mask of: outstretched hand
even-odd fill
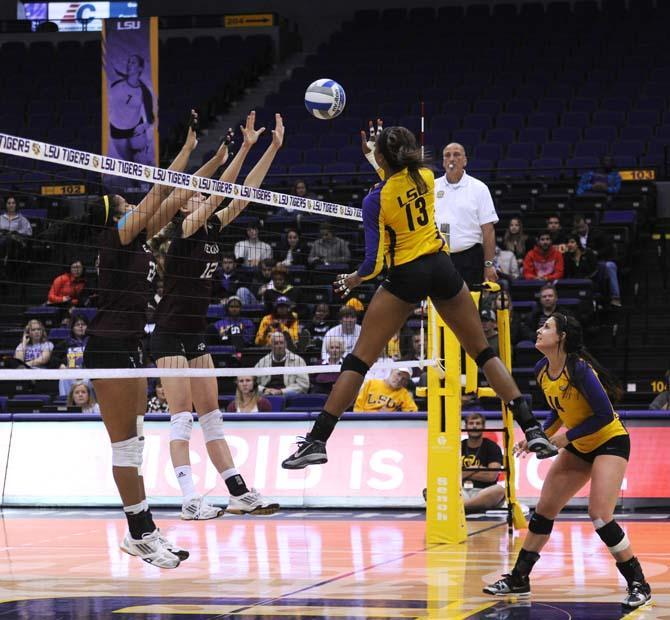
[[[198,126],[199,128],[198,113],[192,109],[190,115],[189,128],[188,126],[187,136],[184,145],[184,147],[192,151],[196,148],[198,143],[197,134]]]
[[[283,120],[281,115],[277,113],[275,116],[275,128],[272,132],[272,143],[275,148],[278,149],[283,145],[284,133],[284,129]]]
[[[368,132],[361,130],[360,135],[363,154],[367,156],[369,153],[373,152],[377,137],[383,129],[383,120],[379,118],[376,121],[376,125],[372,120],[368,121]]]
[[[245,127],[239,126],[243,136],[243,145],[248,148],[254,145],[257,141],[261,134],[265,131],[265,126],[259,129],[255,129],[256,112],[253,110],[247,115]]]

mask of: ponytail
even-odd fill
[[[405,127],[395,126],[384,128],[376,140],[381,153],[394,173],[407,167],[409,175],[415,184],[420,194],[428,193],[428,185],[419,170],[427,164],[427,158],[423,156],[413,133]]]

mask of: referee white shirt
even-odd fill
[[[490,223],[494,224],[499,221],[489,189],[482,181],[468,175],[464,169],[461,178],[455,183],[449,183],[446,174],[435,180],[435,217],[439,230],[448,231],[449,248],[452,253],[462,252],[477,244],[483,244],[483,236],[482,225]]]

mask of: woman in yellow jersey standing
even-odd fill
[[[538,504],[529,524],[529,530],[512,572],[484,589],[485,593],[500,596],[530,594],[529,575],[551,533],[554,521],[563,506],[590,480],[589,514],[596,532],[615,558],[617,568],[626,580],[628,593],[622,605],[628,608],[640,607],[651,600],[651,591],[626,534],[612,516],[622,484],[630,453],[630,436],[613,408],[610,396],[619,391],[616,382],[583,347],[581,327],[575,318],[555,312],[537,332],[536,346],[545,356],[535,367],[537,378],[552,411],[544,426],[547,434],[558,448],[564,448],[552,465],[544,482]],[[515,446],[519,452],[527,452],[526,441]]]
[[[304,440],[298,443],[298,450],[281,463],[285,469],[301,469],[308,465],[328,462],[325,445],[342,413],[354,402],[369,368],[379,357],[387,343],[404,324],[419,302],[429,296],[439,314],[456,335],[467,352],[483,370],[490,385],[507,404],[525,433],[529,449],[542,458],[555,455],[557,450],[548,440],[505,366],[488,345],[476,307],[466,286],[450,260],[446,241],[436,226],[434,214],[434,174],[424,164],[414,134],[404,127],[387,127],[377,136],[374,155],[384,180],[373,188],[363,201],[363,218],[365,238],[365,259],[356,272],[339,275],[334,285],[336,291],[346,296],[356,286],[377,276],[385,265],[388,269],[386,278],[373,297],[364,318],[360,334],[352,353],[346,356],[341,367],[342,371],[312,429]]]

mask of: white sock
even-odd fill
[[[124,513],[129,513],[127,514],[135,515],[139,514],[145,510],[144,506],[144,502],[140,502],[140,503],[133,505],[123,507]]]
[[[146,499],[142,501],[142,503],[143,511],[147,511],[149,510],[149,506],[147,501]]]
[[[194,485],[191,466],[189,465],[175,467],[174,469],[177,480],[180,486],[183,497],[185,501],[188,501],[197,495]]]
[[[233,476],[238,475],[239,475],[239,471],[234,467],[228,469],[221,472],[220,474],[221,476],[224,481]]]

